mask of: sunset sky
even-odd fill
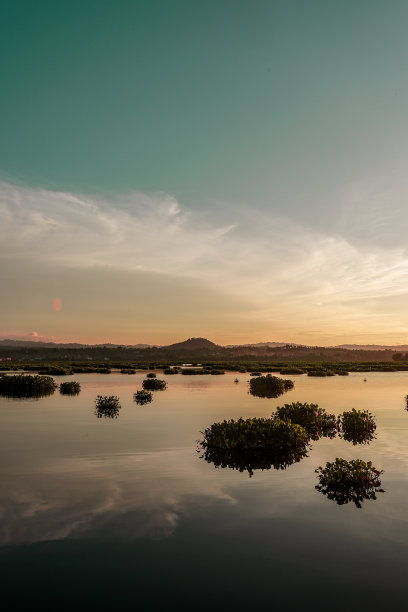
[[[200,335],[222,344],[268,341],[282,341],[328,345],[346,342],[398,344],[408,342],[408,255],[406,234],[408,225],[408,3],[404,0],[281,0],[221,0],[195,1],[73,0],[69,2],[18,0],[3,3],[0,24],[0,250],[1,310],[0,337],[51,339],[67,341],[165,344]]]

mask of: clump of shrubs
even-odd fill
[[[146,374],[147,378],[156,378],[156,373],[152,372],[150,372]]]
[[[165,390],[167,386],[167,382],[166,381],[155,378],[146,378],[142,383],[143,389],[149,391]]]
[[[260,376],[252,378],[249,382],[250,386],[250,393],[255,396],[261,397],[274,398],[278,397],[294,387],[293,381],[281,378],[268,374],[265,376]]]
[[[284,367],[286,368],[281,368],[279,372],[282,375],[297,375],[304,374],[305,370],[302,369],[297,367]]]
[[[305,428],[311,438],[316,440],[323,436],[332,438],[336,436],[337,430],[337,420],[334,414],[328,414],[324,409],[315,404],[311,404],[298,402],[294,402],[277,408],[272,417],[277,417],[283,420],[298,424]]]
[[[372,414],[366,410],[357,410],[354,408],[350,411],[345,411],[339,416],[338,425],[341,432],[340,434],[342,438],[355,444],[368,443],[374,439],[376,427],[375,420]]]
[[[67,375],[71,375],[74,371],[70,368],[65,367],[61,366],[48,366],[39,370],[38,373],[40,375],[56,375],[60,376]]]
[[[204,452],[202,456],[207,462],[212,463],[217,467],[227,467],[241,471],[248,471],[251,477],[255,469],[283,469],[306,456],[309,445],[309,437],[305,429],[299,425],[290,423],[277,418],[259,418],[231,420],[215,423],[204,431],[204,439],[200,444]]]
[[[120,372],[122,373],[120,374],[125,374],[132,375],[136,374],[136,369],[132,368],[121,368]]]
[[[171,375],[178,374],[180,370],[180,368],[176,367],[166,367],[165,369],[164,367],[163,373],[167,375]]]
[[[56,390],[57,386],[53,378],[49,376],[37,375],[22,375],[8,375],[0,377],[0,395],[11,397],[38,397],[50,395]]]
[[[375,469],[370,461],[366,463],[365,461],[358,459],[347,461],[341,458],[336,458],[334,462],[327,462],[324,468],[320,466],[315,470],[318,475],[319,483],[315,488],[332,500],[341,505],[352,502],[359,508],[364,500],[375,500],[377,492],[385,492],[381,487],[380,475],[384,472]]]
[[[95,401],[95,413],[98,418],[117,418],[119,414],[120,406],[119,398],[116,396],[104,396],[98,395]]]
[[[134,396],[134,400],[137,404],[142,405],[152,402],[153,397],[151,392],[144,389],[143,390],[139,390],[135,392]]]
[[[76,381],[71,381],[67,382],[60,383],[59,390],[61,394],[72,395],[77,395],[80,393],[81,387],[80,383]]]
[[[211,369],[210,374],[213,375],[224,375],[225,373],[225,371],[220,369]]]

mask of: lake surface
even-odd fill
[[[314,378],[294,375],[295,389],[275,400],[249,396],[246,374],[227,373],[223,376],[161,376],[168,381],[168,390],[154,393],[153,403],[139,407],[133,400],[133,393],[140,388],[144,375],[94,374],[55,377],[56,381],[79,380],[83,390],[75,397],[55,395],[37,400],[11,400],[0,397],[0,561],[2,602],[6,610],[30,608],[34,603],[46,609],[147,610],[376,610],[405,608],[408,591],[406,572],[408,553],[408,413],[405,409],[405,396],[408,392],[408,372],[353,374],[347,377]],[[252,477],[235,470],[217,468],[201,459],[196,447],[202,431],[216,421],[243,416],[269,416],[276,406],[297,400],[317,403],[329,412],[339,413],[352,408],[367,409],[376,416],[377,438],[368,445],[354,445],[338,438],[314,441],[308,457],[284,470],[257,470]],[[317,491],[315,468],[336,458],[372,460],[376,468],[385,470],[381,481],[386,493],[379,493],[376,500],[364,501],[361,510],[350,504],[340,506]],[[122,408],[117,419],[97,419],[93,411],[96,395],[119,395]]]

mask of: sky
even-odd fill
[[[169,1],[100,0],[3,0],[0,27],[0,306],[0,337],[51,339],[66,341],[164,344],[200,335],[222,344],[269,341],[331,345],[345,342],[395,344],[408,342],[408,254],[405,234],[408,221],[408,71],[408,4],[404,1],[352,0],[245,0]]]

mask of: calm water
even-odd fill
[[[408,554],[408,419],[404,398],[408,391],[408,373],[369,373],[323,379],[292,376],[296,388],[277,400],[255,398],[247,394],[247,375],[239,373],[240,384],[234,384],[235,373],[222,376],[169,376],[167,391],[155,393],[153,403],[140,407],[133,402],[133,394],[141,385],[142,375],[78,375],[55,379],[81,381],[81,395],[69,398],[58,394],[39,400],[10,400],[0,397],[0,564],[3,604],[7,610],[31,607],[34,602],[46,608],[105,610],[129,609],[152,610],[262,610],[266,609],[307,610],[376,610],[404,608],[408,592],[406,569]],[[296,400],[314,402],[334,413],[353,408],[370,410],[377,418],[377,438],[370,445],[356,446],[338,439],[314,442],[309,457],[283,471],[256,471],[254,476],[205,463],[196,451],[200,431],[215,421],[242,416],[268,416],[276,406]],[[339,506],[315,490],[315,468],[336,457],[369,459],[383,472],[382,483],[385,492],[359,509],[352,505]],[[93,402],[97,395],[119,395],[122,406],[118,420],[96,419]]]

